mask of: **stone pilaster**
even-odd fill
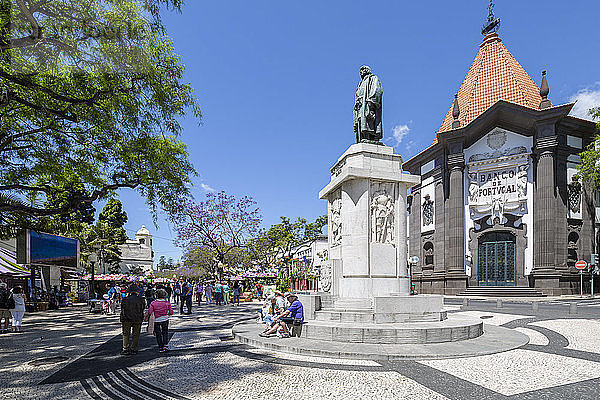
[[[445,202],[444,187],[441,173],[439,173],[434,175],[435,189],[435,212],[434,252],[435,256],[434,263],[435,265],[434,272],[445,272],[445,253],[444,249],[445,241]]]
[[[568,266],[566,265],[567,257],[568,237],[567,220],[568,210],[567,212],[568,202],[567,177],[567,161],[568,153],[564,147],[558,147],[555,154],[555,181],[554,181],[556,197],[555,211],[553,214],[555,218],[554,225],[556,229],[556,233],[554,236],[555,255],[554,264],[556,269],[562,273],[568,273]]]
[[[466,289],[466,277],[464,269],[465,252],[464,249],[465,227],[464,220],[464,157],[461,144],[455,144],[451,145],[451,153],[448,157],[448,167],[450,171],[449,184],[448,215],[448,219],[446,227],[448,234],[448,244],[446,262],[446,283],[445,294],[457,294]],[[452,151],[453,146],[456,151]]]
[[[561,294],[559,287],[560,275],[556,268],[556,250],[557,242],[556,238],[560,228],[562,232],[567,231],[563,227],[556,227],[556,221],[557,205],[558,201],[555,195],[556,171],[556,148],[558,144],[557,137],[553,135],[554,126],[546,126],[539,129],[542,136],[538,138],[535,149],[537,154],[537,160],[535,181],[534,210],[535,225],[534,234],[534,264],[532,274],[535,282],[535,286],[547,295]]]
[[[434,176],[435,194],[435,221],[434,244],[434,270],[432,286],[432,293],[444,294],[444,282],[446,259],[445,245],[446,235],[446,225],[445,194],[443,176],[441,168]]]

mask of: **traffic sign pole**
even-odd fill
[[[580,296],[583,297],[583,271],[587,266],[587,262],[583,260],[580,260],[575,263],[575,267],[580,270]]]

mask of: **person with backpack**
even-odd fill
[[[17,286],[13,288],[11,300],[12,298],[12,302],[9,301],[9,306],[12,317],[12,328],[13,332],[22,332],[22,321],[25,311],[25,296],[23,290],[21,286]]]
[[[154,301],[156,296],[155,291],[152,284],[148,284],[148,286],[146,290],[145,291],[145,296],[147,304],[147,308],[149,307],[152,302],[153,301]]]
[[[179,304],[180,300],[181,290],[181,286],[180,282],[176,282],[174,289],[174,293],[175,303],[178,304]]]
[[[144,307],[145,303],[143,298],[139,294],[140,290],[134,283],[128,288],[129,295],[123,299],[121,306],[120,320],[122,325],[122,333],[123,343],[121,355],[134,355],[139,351],[137,350],[141,328],[144,317]]]
[[[10,292],[7,288],[7,284],[4,282],[0,282],[0,333],[4,333],[9,332],[9,328],[11,320],[11,314],[9,310],[14,305],[12,296]]]
[[[182,303],[181,312],[183,315],[183,305],[184,301],[187,308],[187,313],[185,314],[192,314],[192,301],[194,286],[192,281],[191,279],[187,281],[187,285],[184,281],[184,285],[182,288]]]

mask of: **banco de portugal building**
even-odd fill
[[[549,88],[544,71],[539,87],[506,48],[497,33],[490,33],[485,36],[477,54],[431,146],[403,164],[404,170],[422,177],[422,183],[413,189],[409,210],[409,256],[419,256],[419,262],[412,269],[413,283],[419,293],[458,294],[472,287],[500,287],[531,288],[548,295],[579,293],[579,275],[573,264],[579,259],[589,260],[595,249],[595,213],[593,197],[572,179],[581,160],[579,154],[592,141],[596,128],[594,123],[567,115],[574,104],[554,105],[548,99]]]

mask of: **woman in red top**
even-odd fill
[[[168,351],[168,329],[169,315],[173,315],[173,310],[169,301],[167,298],[167,293],[164,289],[160,289],[156,292],[157,296],[157,300],[152,301],[148,309],[148,316],[154,313],[155,320],[154,325],[154,333],[158,344],[159,352],[163,352]]]

